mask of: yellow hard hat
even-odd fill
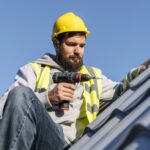
[[[54,24],[53,28],[52,39],[58,36],[59,34],[67,32],[85,32],[85,34],[87,37],[90,33],[86,27],[82,19],[74,14],[75,13],[69,12],[67,13],[66,13],[58,18]]]

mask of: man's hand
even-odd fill
[[[129,80],[130,81],[131,81],[135,78],[140,74],[145,71],[149,66],[150,68],[150,59],[148,59],[148,60],[143,63],[143,64],[138,67],[131,70],[129,77],[130,77]]]
[[[141,65],[138,69],[139,74],[140,74],[147,69],[147,66],[143,65]]]
[[[138,69],[139,69],[139,73],[141,73],[149,67],[150,67],[150,59],[149,59],[141,65]]]
[[[66,83],[58,83],[53,90],[49,91],[48,94],[49,99],[52,104],[58,104],[64,100],[67,101],[71,101],[73,98],[74,93],[75,89],[75,85],[74,84]]]
[[[146,61],[138,67],[136,68],[134,68],[131,70],[130,71],[121,82],[122,82],[122,90],[123,88],[122,92],[123,91],[122,93],[128,89],[129,87],[129,83],[134,79],[140,74],[144,71],[149,67],[150,67],[150,59],[149,59]]]

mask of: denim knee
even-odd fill
[[[8,95],[8,103],[11,103],[12,106],[19,108],[31,105],[31,104],[33,100],[37,100],[37,99],[33,91],[28,87],[23,86],[19,86],[17,87],[16,87],[10,91],[10,93]]]

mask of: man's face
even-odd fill
[[[59,44],[59,49],[57,51],[58,61],[61,66],[66,70],[71,71],[76,71],[82,66],[83,62],[84,47],[86,42],[86,39],[84,35],[74,35],[74,36],[67,38],[63,39],[60,45]]]

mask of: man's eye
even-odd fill
[[[78,45],[79,44],[75,43],[66,43],[67,47],[68,46],[74,47]],[[79,46],[82,48],[86,45],[84,44],[80,44]]]
[[[68,46],[76,46],[78,44],[72,43],[67,43]]]
[[[81,48],[85,47],[85,44],[81,44],[80,46]]]

